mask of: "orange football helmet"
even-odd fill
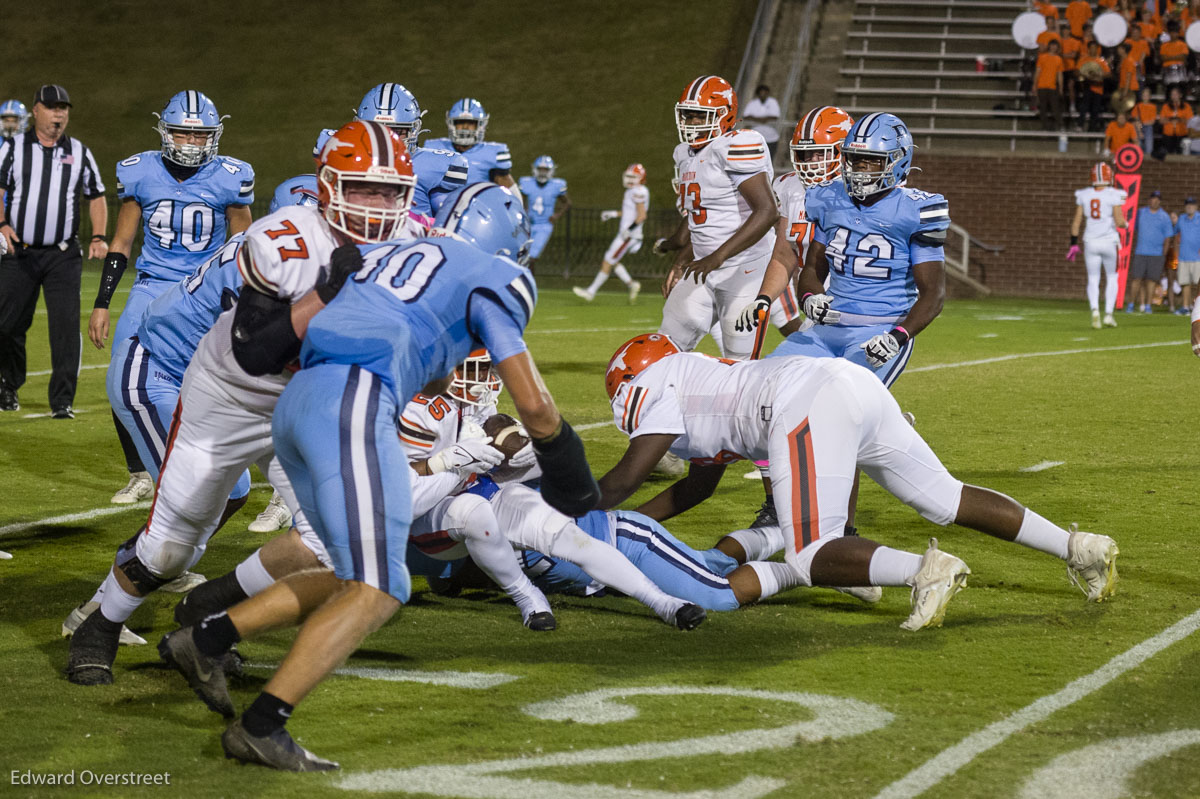
[[[484,407],[495,404],[502,387],[498,376],[492,367],[492,360],[487,350],[482,348],[473,351],[454,371],[448,393],[461,403],[478,407]]]
[[[1112,169],[1106,164],[1102,162],[1094,165],[1090,171],[1091,183],[1092,186],[1105,185],[1112,185],[1113,181],[1113,176]]]
[[[358,242],[379,242],[395,238],[399,233],[412,201],[416,181],[404,141],[396,132],[378,122],[355,120],[342,127],[326,140],[317,159],[318,185],[318,205],[328,224]],[[372,184],[396,187],[396,197],[378,206],[350,202],[346,196],[346,187],[354,184]]]
[[[709,75],[696,78],[685,89],[679,101],[675,106],[677,125],[680,141],[696,148],[700,147],[726,132],[733,130],[737,118],[738,104],[736,93],[728,81],[718,76]],[[702,116],[702,121],[689,121],[689,117]]]
[[[839,178],[840,172],[841,145],[853,125],[853,119],[842,109],[831,106],[822,106],[810,110],[797,124],[790,145],[791,161],[796,174],[805,186],[823,185]]]
[[[639,163],[633,163],[627,167],[622,176],[624,188],[629,188],[646,182],[646,171],[643,165]]]
[[[606,390],[611,401],[621,385],[632,380],[646,368],[665,357],[680,352],[678,346],[665,334],[653,333],[636,336],[621,345],[610,360],[606,373]]]

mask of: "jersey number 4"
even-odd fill
[[[697,225],[703,225],[707,219],[707,210],[701,205],[701,188],[699,183],[681,183],[679,189],[681,203],[684,210],[691,215],[692,222]]]
[[[891,267],[875,265],[877,261],[893,259],[894,246],[887,238],[878,233],[854,234],[848,229],[839,227],[827,245],[826,254],[831,268],[840,273],[845,273],[848,261],[851,275],[855,277],[883,280],[890,279]],[[852,235],[857,235],[857,239],[851,244],[850,240]]]

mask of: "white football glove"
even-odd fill
[[[652,253],[659,256],[666,255],[667,251],[661,248],[667,242],[667,237],[659,237],[654,243],[652,247]]]
[[[759,295],[753,302],[745,307],[740,314],[735,324],[735,332],[747,332],[753,330],[759,325],[759,315],[770,315],[771,300],[765,295]]]
[[[500,464],[504,459],[504,454],[491,445],[492,439],[489,435],[482,438],[468,438],[459,440],[456,444],[445,448],[431,456],[426,463],[432,475],[453,470],[461,475],[472,473],[486,473]]]
[[[868,364],[874,368],[880,368],[899,353],[903,345],[892,332],[877,335],[860,345],[865,352]]]
[[[803,308],[807,317],[817,324],[834,324],[838,322],[841,316],[840,312],[831,308],[831,304],[834,298],[829,294],[808,294],[803,300]]]
[[[600,219],[602,222],[614,220],[620,217],[620,212],[617,210],[606,210],[601,212]]]
[[[0,256],[4,256],[8,251],[9,246],[8,241],[6,237],[0,234]]]
[[[536,455],[531,441],[515,453],[509,459],[509,466],[518,469],[524,469],[529,467],[536,463]]]

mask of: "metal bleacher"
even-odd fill
[[[1016,15],[1029,10],[1029,4],[1020,0],[856,0],[836,91],[839,104],[853,116],[876,111],[891,111],[905,119],[920,146],[944,149],[986,146],[1013,149],[1057,149],[1064,135],[1068,149],[1077,152],[1098,152],[1102,145],[1103,134],[1073,131],[1043,131],[1038,115],[1029,107],[1028,72],[1023,70],[1026,54],[1012,38],[1011,27]]]

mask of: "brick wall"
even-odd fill
[[[1074,265],[1063,259],[1069,244],[1069,228],[1074,210],[1073,190],[1087,186],[1091,158],[1063,155],[977,155],[935,154],[918,150],[913,163],[922,169],[910,178],[909,184],[920,189],[941,193],[948,198],[952,219],[981,241],[1006,247],[1003,253],[991,255],[973,247],[970,273],[1000,295],[1074,298],[1083,297],[1086,283],[1081,256]],[[1200,196],[1200,157],[1176,157],[1163,162],[1146,159],[1142,167],[1142,204],[1149,191],[1159,189],[1166,209],[1183,212],[1183,199],[1190,194]],[[949,296],[962,296],[965,292],[948,282]]]

